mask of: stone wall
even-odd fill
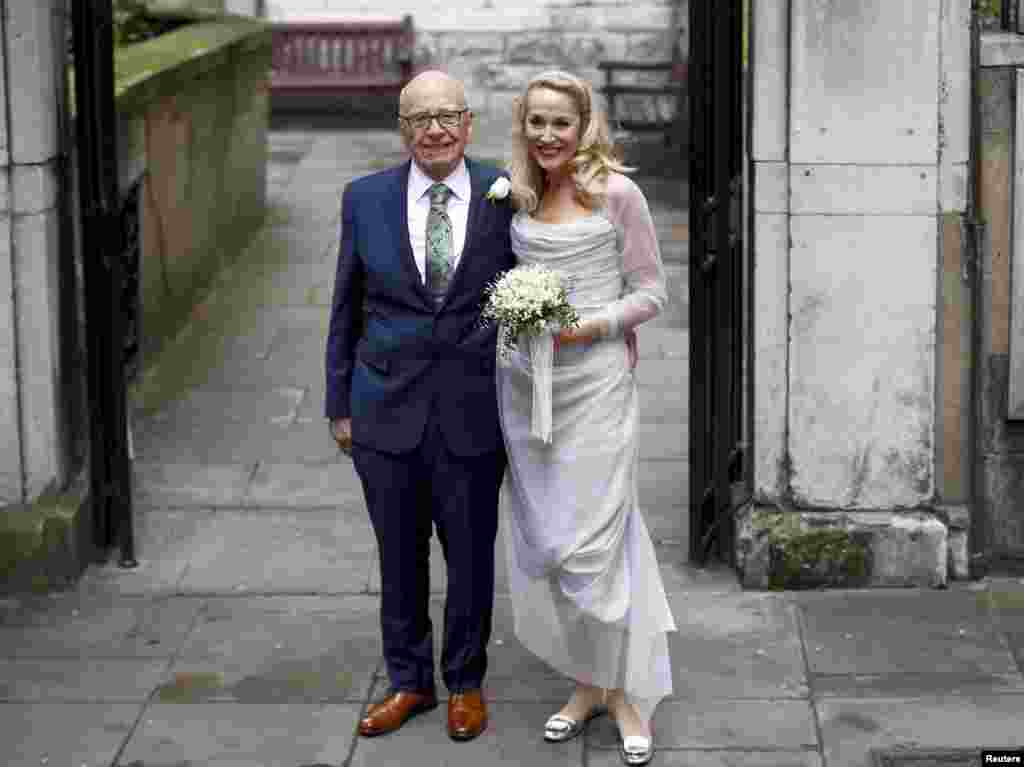
[[[626,59],[634,61],[672,60],[673,44],[686,51],[686,0],[639,0],[631,3],[620,0],[542,0],[502,3],[491,0],[417,0],[365,2],[361,0],[265,0],[265,12],[270,21],[284,20],[340,18],[397,18],[411,13],[417,33],[416,65],[442,68],[466,82],[470,106],[479,113],[504,113],[529,78],[543,69],[559,67],[585,77],[599,87],[604,80],[596,65],[601,59]]]
[[[61,286],[73,282],[73,274],[61,276],[61,193],[64,183],[61,132],[64,99],[63,80],[59,75],[65,65],[63,0],[48,0],[29,3],[7,0],[0,3],[4,21],[0,43],[0,269],[0,435],[0,506],[26,503],[67,476],[67,458],[62,449],[66,420],[61,389],[66,359],[61,353],[62,331],[75,303],[62,300]]]
[[[876,585],[943,585],[950,575],[965,576],[966,461],[960,449],[970,421],[964,357],[965,294],[948,275],[961,259],[960,236],[966,196],[970,78],[970,0],[919,0],[909,3],[868,0],[858,3],[794,0],[790,4],[753,3],[753,116],[755,292],[754,510],[738,519],[737,559],[747,585],[768,585],[773,547],[788,545],[809,558],[796,562],[796,570],[842,581],[842,564],[814,558],[838,540],[855,557],[858,582]]]
[[[212,279],[238,253],[264,216],[266,179],[267,85],[270,57],[270,33],[263,24],[237,20],[195,24],[120,53],[118,109],[121,121],[121,179],[123,189],[141,178],[140,211],[142,238],[140,273],[140,321],[143,362],[182,326],[196,300],[208,287]]]

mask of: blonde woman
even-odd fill
[[[545,372],[524,342],[497,370],[499,413],[508,455],[506,536],[516,635],[527,649],[578,683],[572,697],[545,725],[544,738],[554,743],[578,736],[588,719],[606,711],[615,719],[621,738],[620,755],[627,765],[647,764],[654,753],[650,723],[656,704],[672,690],[667,633],[675,630],[650,537],[637,502],[637,391],[632,369],[635,359],[626,340],[638,325],[660,313],[668,298],[655,228],[644,196],[617,159],[604,115],[595,106],[591,85],[570,73],[551,70],[532,79],[516,103],[513,156],[509,166],[514,214],[511,226],[512,247],[518,263],[543,264],[565,276],[570,300],[583,320],[577,329],[555,331],[553,362]],[[550,434],[539,439],[531,425],[534,408],[550,400]]]

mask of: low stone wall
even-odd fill
[[[265,202],[269,72],[271,36],[265,24],[234,18],[191,25],[148,42],[122,49],[117,54],[117,107],[120,119],[120,169],[122,193],[141,182],[139,201],[141,248],[139,270],[139,328],[143,362],[182,326],[192,308],[214,277],[239,253],[265,216]]]

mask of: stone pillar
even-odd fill
[[[0,434],[0,505],[27,503],[64,477],[61,443],[59,324],[59,218],[58,213],[60,118],[64,89],[65,57],[64,53],[65,11],[63,0],[0,0],[0,72],[0,268]]]
[[[753,0],[754,60],[753,114],[755,301],[755,507],[738,520],[737,557],[749,585],[781,584],[785,568],[809,581],[875,585],[944,585],[950,560],[950,518],[942,512],[950,461],[959,461],[960,415],[965,412],[965,393],[949,383],[963,372],[943,368],[943,285],[944,262],[957,260],[959,218],[964,209],[968,140],[969,0],[856,0],[792,0],[791,4]]]

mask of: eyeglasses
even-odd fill
[[[462,119],[462,115],[471,110],[465,109],[460,110],[444,111],[436,113],[420,113],[408,116],[400,115],[400,118],[404,120],[416,130],[426,130],[435,118],[441,127],[447,129],[458,127]]]

